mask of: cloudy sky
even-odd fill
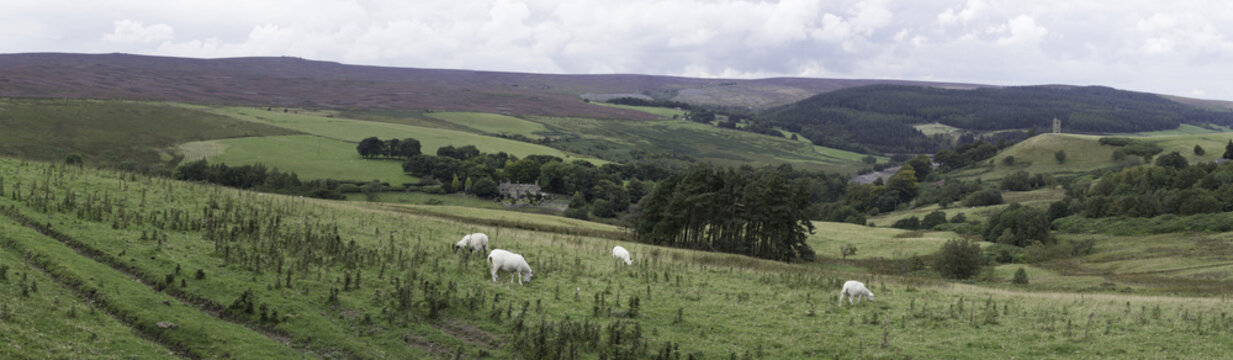
[[[779,76],[932,80],[1008,85],[1052,84],[1097,85],[1202,98],[1233,100],[1233,1],[1088,0],[1038,1],[964,0],[784,0],[780,1],[638,0],[320,0],[290,1],[232,0],[72,0],[4,0],[0,6],[0,53],[36,52],[127,53],[208,58],[250,56],[293,56],[353,64],[574,74],[630,73],[708,77],[758,78]]]

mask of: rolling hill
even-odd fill
[[[796,103],[768,110],[756,117],[759,121],[805,134],[817,144],[858,151],[862,149],[887,152],[932,152],[951,144],[953,136],[930,136],[912,126],[937,124],[978,134],[1008,130],[1050,130],[1053,119],[1060,119],[1065,132],[1097,134],[1159,131],[1176,129],[1183,124],[1202,126],[1225,126],[1233,124],[1233,112],[1180,103],[1158,95],[1095,86],[1079,87],[1057,85],[971,89],[963,90],[894,85],[873,85],[822,93]]]
[[[971,88],[978,85],[885,80],[778,78],[752,80],[691,78],[643,75],[561,75],[362,66],[285,57],[259,58],[198,59],[114,54],[82,54],[37,53],[0,55],[0,96],[153,100],[211,104],[344,109],[453,110],[519,115],[566,116],[610,119],[647,118],[645,113],[617,108],[598,108],[586,105],[579,97],[585,94],[629,94],[676,100],[705,105],[759,108],[790,103],[822,92],[873,84],[903,84]]]
[[[1144,163],[1143,158],[1131,155],[1121,160],[1114,160],[1112,155],[1118,147],[1100,144],[1099,140],[1102,136],[1067,134],[1041,134],[1007,148],[991,159],[958,172],[954,175],[961,178],[980,178],[986,180],[996,180],[1016,171],[1024,171],[1035,174],[1073,175],[1085,173],[1095,170],[1140,164]],[[1155,144],[1162,149],[1161,155],[1176,151],[1188,160],[1189,164],[1214,161],[1220,158],[1228,141],[1233,140],[1233,133],[1225,132],[1200,133],[1199,134],[1138,137],[1137,140]],[[1065,162],[1057,162],[1055,155],[1060,150],[1066,153]],[[1206,150],[1203,155],[1196,155],[1193,150],[1196,145]],[[1010,164],[1003,160],[1008,157],[1013,157],[1014,161]]]

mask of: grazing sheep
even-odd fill
[[[465,236],[455,244],[455,251],[466,248],[471,250],[473,253],[477,252],[481,255],[488,252],[489,247],[488,238],[484,233],[473,233]]]
[[[486,260],[492,264],[491,276],[494,282],[499,281],[498,270],[515,273],[511,275],[511,284],[515,276],[517,277],[520,285],[525,281],[529,282],[533,275],[533,271],[522,256],[511,252],[499,249],[493,249]]]
[[[612,251],[612,256],[619,259],[623,261],[628,265],[632,265],[632,262],[630,258],[630,253],[624,248],[620,246],[615,246]]]
[[[842,306],[842,301],[845,295],[848,295],[849,304],[853,306],[853,298],[857,298],[859,303],[859,297],[867,297],[868,300],[872,301],[874,297],[873,293],[865,287],[863,283],[854,280],[845,282],[839,296],[839,306]]]

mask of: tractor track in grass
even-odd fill
[[[109,300],[104,296],[100,296],[96,291],[87,291],[81,287],[82,279],[71,278],[58,272],[49,271],[47,268],[50,262],[45,255],[36,254],[22,246],[18,244],[16,240],[5,237],[0,237],[0,245],[20,255],[24,263],[50,278],[59,285],[69,290],[85,303],[89,307],[106,314],[121,324],[125,325],[137,336],[160,346],[179,357],[187,359],[201,359],[191,353],[186,345],[173,342],[137,324],[135,319],[109,305]]]
[[[104,252],[90,246],[72,237],[50,228],[49,225],[40,224],[32,219],[18,212],[15,207],[0,207],[0,215],[4,215],[22,225],[59,242],[72,249],[80,255],[95,262],[105,265],[125,275],[156,292],[165,294],[188,306],[220,320],[242,326],[267,337],[307,356],[319,357],[312,352],[290,346],[292,340],[291,335],[276,329],[258,326],[223,315],[224,306],[209,299],[186,292],[174,287],[163,287],[155,285],[159,282],[146,277],[138,268],[127,264]],[[187,355],[187,348],[183,351]]]

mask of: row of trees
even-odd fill
[[[801,260],[810,261],[816,256],[805,240],[814,229],[807,215],[811,193],[808,182],[803,178],[791,179],[792,171],[790,167],[753,169],[746,167],[738,169],[718,169],[700,166],[691,171],[671,176],[661,181],[648,196],[636,218],[634,227],[637,241],[658,245],[741,254],[783,261]]]
[[[367,158],[381,157],[396,158],[405,158],[421,154],[421,145],[419,141],[413,138],[381,140],[376,137],[370,137],[362,140],[357,146],[357,151],[360,156]]]
[[[677,101],[663,100],[653,100],[631,97],[623,97],[607,100],[606,102],[614,104],[637,106],[657,107],[670,108],[675,108],[685,110],[689,110],[693,108],[693,106],[687,103]]]
[[[266,192],[331,199],[343,199],[342,195],[338,190],[342,183],[334,180],[321,180],[301,181],[294,172],[288,173],[282,172],[277,169],[267,169],[263,164],[235,166],[229,166],[223,163],[209,164],[205,159],[186,163],[177,168],[173,174],[176,180],[199,181],[243,189],[251,189]]]

